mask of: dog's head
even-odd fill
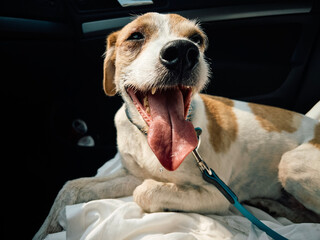
[[[137,18],[120,30],[109,35],[107,39],[107,49],[104,64],[104,89],[107,95],[121,94],[125,102],[130,110],[134,109],[135,122],[146,129],[148,133],[148,142],[151,148],[163,166],[169,170],[174,170],[181,164],[184,159],[197,145],[197,138],[192,124],[186,120],[190,106],[192,95],[202,89],[207,82],[209,73],[208,65],[205,60],[204,53],[207,46],[207,37],[197,24],[178,15],[172,14],[164,15],[156,13],[148,13]]]

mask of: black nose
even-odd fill
[[[161,50],[160,53],[160,60],[163,65],[169,69],[174,71],[183,72],[190,70],[192,70],[194,66],[198,63],[199,55],[199,51],[197,46],[193,43],[189,41],[185,40],[176,40],[168,42]]]

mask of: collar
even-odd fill
[[[128,107],[126,103],[125,108],[125,112],[128,119],[131,123],[137,127],[140,131],[141,132],[145,135],[147,135],[147,132],[146,127],[143,127],[139,125],[134,122],[133,121]]]

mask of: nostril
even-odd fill
[[[159,57],[162,64],[167,68],[172,71],[179,72],[177,73],[182,73],[187,70],[188,71],[192,70],[199,60],[199,50],[197,46],[191,42],[186,40],[172,40],[174,41],[169,42],[165,45],[163,47],[160,52],[160,56]]]
[[[198,59],[199,53],[198,49],[194,48],[190,48],[187,53],[187,59],[190,61],[196,61]]]
[[[163,49],[165,51],[162,51],[160,55],[161,59],[162,62],[167,66],[176,64],[178,61],[179,56],[179,52],[177,48],[173,46]]]

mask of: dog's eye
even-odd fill
[[[203,39],[201,35],[197,33],[195,34],[194,34],[188,38],[190,39],[190,40],[199,45],[202,45],[203,41]]]
[[[136,41],[144,39],[144,35],[142,33],[138,32],[135,32],[131,34],[127,40],[131,40]]]

